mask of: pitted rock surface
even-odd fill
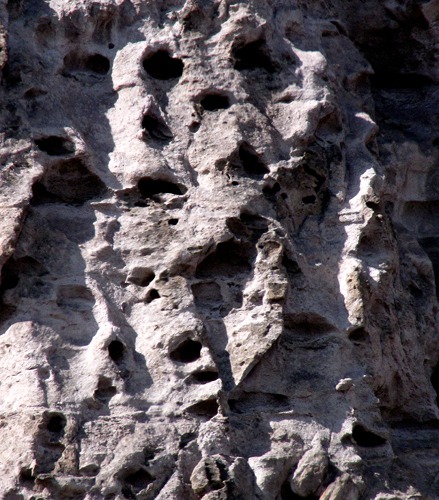
[[[0,494],[4,499],[236,499],[283,500],[299,498],[333,500],[439,498],[439,370],[438,366],[439,194],[438,78],[439,1],[241,0],[0,0],[0,213]]]

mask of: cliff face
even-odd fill
[[[5,499],[300,499],[329,500],[439,498],[439,432],[438,306],[435,279],[439,279],[439,100],[438,83],[439,1],[432,1],[173,0],[1,0],[0,63],[2,70],[0,124],[0,267],[0,491]]]

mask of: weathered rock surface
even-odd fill
[[[0,492],[4,499],[277,499],[319,498],[327,500],[439,498],[438,322],[439,236],[439,100],[438,84],[439,1],[234,0],[0,0],[0,176]]]

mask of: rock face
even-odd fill
[[[438,86],[439,1],[239,0],[0,0],[1,136],[0,161],[0,491],[3,499],[238,499],[281,500],[305,498],[330,500],[439,498],[439,412],[435,398],[439,387],[438,293],[434,282],[439,279],[439,97]]]

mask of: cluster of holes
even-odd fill
[[[145,58],[143,62],[143,67],[148,75],[159,80],[171,80],[179,78],[183,74],[184,64],[180,59],[171,57],[170,53],[166,50],[159,50]]]
[[[170,358],[174,361],[182,363],[190,363],[195,361],[200,358],[202,346],[203,345],[199,342],[191,339],[187,339],[177,347],[177,348],[170,352]]]
[[[70,154],[74,152],[74,147],[73,143],[69,140],[62,137],[54,136],[49,136],[34,140],[37,148],[51,156],[61,156]]]

